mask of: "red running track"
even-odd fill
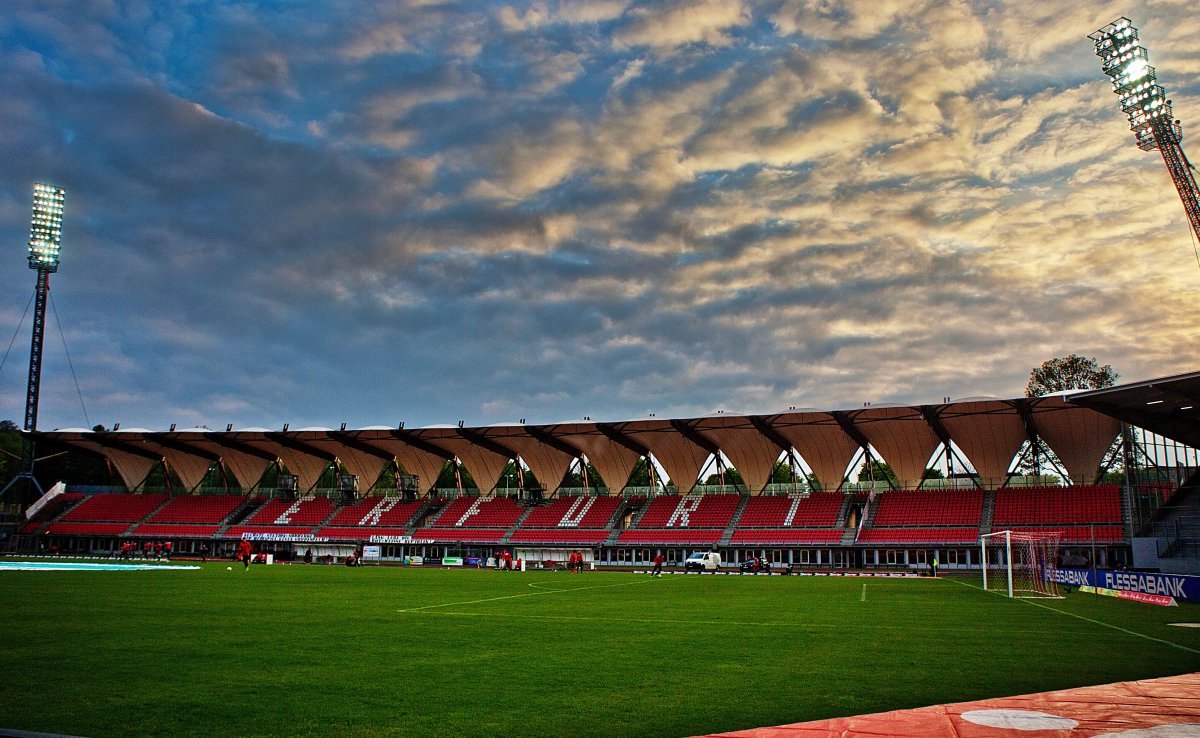
[[[944,705],[722,733],[708,738],[878,738],[885,736],[901,738],[1088,738],[1099,735],[1115,738],[1189,738],[1200,735],[1200,672],[1179,676]]]

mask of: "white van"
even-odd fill
[[[697,552],[690,555],[684,562],[684,567],[686,571],[716,571],[720,569],[722,562],[720,554],[713,552]]]

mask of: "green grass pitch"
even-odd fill
[[[1074,593],[1062,600],[1016,601],[980,591],[976,580],[711,576],[537,573],[328,566],[258,566],[245,573],[220,561],[193,572],[0,572],[0,617],[6,636],[0,697],[0,728],[94,736],[160,735],[235,736],[680,736],[1190,672],[1200,669],[1200,629],[1171,627],[1169,623],[1200,620],[1197,606],[1164,608]]]

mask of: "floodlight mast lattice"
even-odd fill
[[[60,250],[63,207],[66,192],[61,188],[36,182],[34,189],[30,236],[28,244],[28,258],[29,268],[37,272],[37,277],[24,428],[28,433],[36,430],[40,388],[41,369],[46,307],[49,290],[49,275],[58,271]]]
[[[1200,240],[1200,192],[1193,174],[1194,170],[1181,147],[1182,131],[1180,122],[1173,117],[1172,105],[1163,88],[1157,84],[1156,71],[1149,63],[1147,50],[1139,44],[1139,34],[1129,18],[1122,17],[1087,36],[1094,42],[1096,55],[1101,59],[1103,72],[1111,78],[1114,93],[1119,96],[1122,110],[1126,113],[1139,148],[1146,151],[1158,148],[1182,201],[1193,232]]]
[[[43,491],[34,474],[36,456],[35,443],[32,432],[36,431],[46,307],[49,291],[49,275],[58,271],[63,208],[65,193],[62,188],[35,182],[33,196],[33,208],[28,246],[28,267],[37,272],[34,313],[22,451],[22,469],[0,492],[0,497],[24,480],[39,494]]]

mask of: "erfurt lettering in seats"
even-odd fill
[[[596,498],[584,495],[576,498],[571,504],[567,511],[560,520],[558,524],[559,527],[578,527],[581,521],[591,508]]]
[[[802,498],[798,495],[789,495],[790,505],[783,524],[785,526],[792,526]]]
[[[378,526],[382,515],[388,512],[401,502],[401,499],[397,497],[383,497],[357,524],[361,526]]]
[[[483,498],[477,498],[458,520],[455,522],[455,526],[458,527],[464,526],[470,517],[477,515],[479,512],[479,508],[483,502]]]
[[[272,522],[277,525],[287,525],[292,523],[292,516],[299,512],[302,505],[308,498],[303,498],[296,501],[291,505],[279,516]]]
[[[666,527],[688,527],[690,519],[690,515],[696,511],[702,500],[702,496],[698,495],[687,495],[681,498],[674,511],[666,523]]]

